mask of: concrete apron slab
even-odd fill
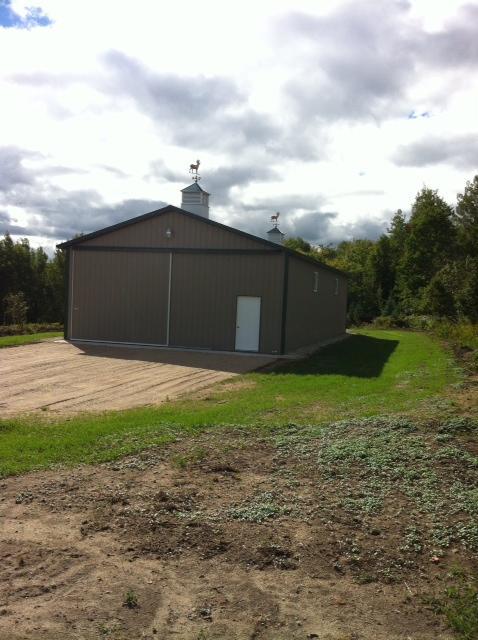
[[[245,357],[265,358],[272,360],[293,358],[296,356],[286,354],[282,355],[274,354],[267,354],[248,351],[228,351],[208,349],[170,346],[150,344],[108,341],[94,340],[86,340],[76,339],[66,340],[59,338],[55,342],[65,342],[77,345],[92,345],[107,346],[130,349],[151,349],[172,352],[182,352],[206,354],[223,354],[232,356]]]
[[[251,352],[235,351],[226,351],[202,349],[182,347],[174,347],[159,345],[92,340],[84,340],[74,339],[66,341],[62,339],[55,340],[58,342],[69,342],[73,344],[81,345],[85,344],[92,345],[109,346],[130,349],[156,349],[173,353],[187,352],[194,353],[219,355],[227,355],[241,357],[252,357],[262,359],[266,358],[268,362],[264,363],[268,365],[273,361],[286,360],[290,359],[294,360],[308,357],[314,353],[327,346],[343,340],[349,337],[349,333],[345,333],[338,336],[309,345],[287,354],[267,354]]]

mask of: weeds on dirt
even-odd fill
[[[129,589],[126,593],[124,598],[123,605],[128,608],[131,609],[139,607],[137,594],[131,589]]]
[[[290,508],[278,504],[276,494],[272,492],[265,492],[256,496],[251,500],[239,506],[231,507],[225,515],[237,520],[259,523],[290,513]]]
[[[414,526],[409,526],[406,530],[404,538],[404,544],[400,549],[407,552],[412,552],[416,554],[421,554],[423,551],[422,534],[418,527]]]
[[[194,447],[188,454],[182,455],[176,455],[171,458],[172,463],[177,467],[181,469],[184,469],[193,464],[203,461],[207,457],[208,453],[204,448],[198,447]]]
[[[467,438],[478,430],[478,423],[470,418],[457,418],[437,424],[421,424],[409,418],[393,416],[343,420],[327,426],[290,427],[276,435],[276,444],[283,456],[296,455],[319,471],[322,489],[338,496],[336,505],[354,516],[372,518],[382,513],[383,509],[397,500],[405,500],[407,513],[412,517],[402,532],[401,551],[413,555],[428,553],[435,556],[453,544],[474,552],[478,551],[478,459],[467,448]],[[444,442],[436,439],[436,434],[447,435],[448,439]],[[419,529],[417,523],[420,519],[423,524]]]
[[[461,640],[475,640],[478,636],[478,584],[476,578],[468,576],[464,570],[458,567],[451,571],[448,577],[453,583],[446,588],[443,597],[430,599],[427,604],[438,614],[444,615],[449,625]]]
[[[101,635],[106,637],[116,633],[120,630],[121,624],[119,620],[114,620],[104,623],[100,624],[98,630]]]

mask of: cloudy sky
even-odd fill
[[[281,211],[282,230],[318,244],[355,237],[377,237],[398,207],[408,211],[417,191],[424,185],[436,188],[451,202],[478,170],[478,3],[455,0],[265,0],[233,3],[222,0],[168,2],[157,0],[33,0],[34,5],[15,0],[0,0],[0,230],[52,249],[56,242],[158,208],[166,203],[180,205],[180,189],[189,183],[188,164],[201,159],[202,186],[212,193],[211,218],[262,236],[273,213]]]

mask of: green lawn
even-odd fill
[[[31,417],[0,421],[0,477],[60,463],[69,464],[96,462],[108,460],[214,426],[245,425],[255,428],[280,426],[292,422],[299,424],[323,424],[349,417],[362,417],[395,413],[410,413],[424,415],[449,408],[449,402],[442,397],[445,387],[460,380],[460,373],[450,356],[437,341],[422,333],[398,331],[364,330],[355,333],[347,340],[327,348],[305,361],[291,361],[273,373],[251,373],[215,387],[200,399],[186,398],[154,408],[150,407],[120,412],[111,412],[95,416],[87,415],[71,418]]]
[[[63,336],[63,332],[45,332],[43,333],[26,334],[20,335],[8,336],[0,337],[0,348],[6,347],[17,346],[39,342],[49,338],[55,338]]]

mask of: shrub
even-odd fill
[[[458,321],[426,315],[410,315],[406,316],[378,316],[370,325],[380,329],[405,328],[422,331],[427,331],[448,342],[463,358],[466,367],[473,371],[478,370],[478,325],[465,320]]]
[[[26,322],[28,309],[29,308],[23,292],[20,291],[16,293],[11,293],[6,296],[4,300],[5,310],[5,317],[9,319],[13,323],[21,326]]]
[[[63,330],[63,325],[59,323],[31,323],[29,324],[22,324],[0,325],[0,337],[6,336],[21,335],[49,332],[50,331],[55,332],[59,332]]]
[[[382,315],[375,318],[372,324],[375,328],[383,329],[402,328],[409,328],[409,324],[407,316],[393,315]]]
[[[382,315],[375,318],[372,324],[375,328],[382,329],[389,329],[397,327],[396,320],[393,316]]]

